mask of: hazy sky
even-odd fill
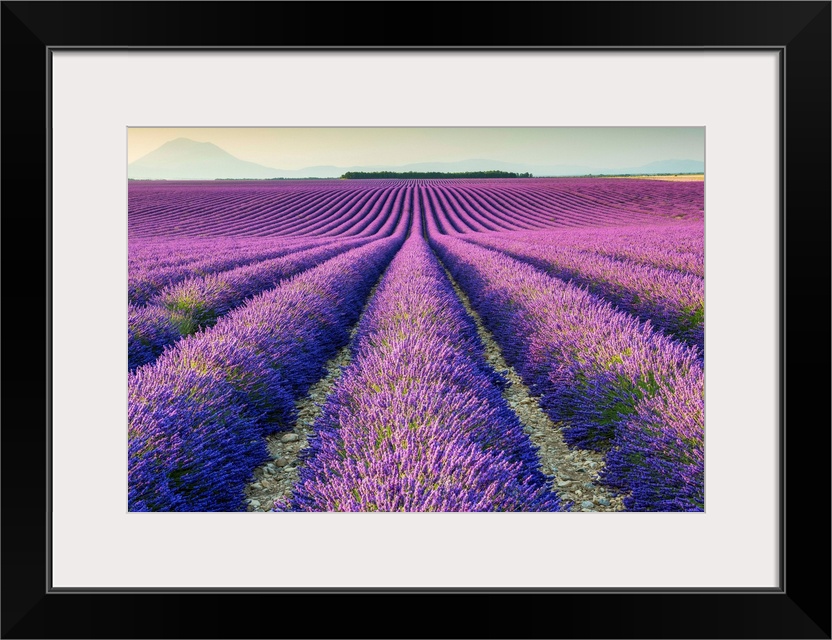
[[[200,142],[211,142],[240,159],[279,169],[297,169],[318,165],[352,166],[357,165],[401,165],[420,162],[446,162],[470,159],[484,159],[531,164],[565,164],[620,168],[636,166],[659,160],[676,159],[704,161],[704,127],[634,127],[562,128],[496,127],[492,128],[128,128],[128,162],[132,162],[170,140],[183,137]]]

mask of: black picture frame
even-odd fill
[[[2,346],[2,596],[2,638],[494,637],[651,638],[830,638],[830,379],[828,367],[830,300],[830,2],[751,2],[484,2],[480,3],[90,2],[2,2],[0,42],[2,46]],[[106,591],[57,592],[50,587],[48,546],[50,521],[47,487],[52,483],[49,450],[50,351],[49,110],[50,51],[66,47],[100,49],[139,47],[201,49],[218,47],[471,49],[584,48],[663,50],[672,48],[777,50],[781,61],[781,277],[781,540],[780,587],[772,590],[576,591],[315,590],[283,593],[207,589],[202,592]],[[382,622],[391,616],[399,622],[393,629]],[[385,29],[376,28],[379,12]]]

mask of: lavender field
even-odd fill
[[[128,209],[128,506],[130,511],[593,511],[704,511],[704,182],[600,178],[525,178],[521,179],[130,181]]]

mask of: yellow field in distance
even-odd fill
[[[704,181],[704,174],[683,174],[679,175],[654,175],[632,176],[617,176],[621,178],[638,179],[652,180],[675,181]]]

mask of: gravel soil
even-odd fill
[[[552,476],[552,487],[559,495],[562,500],[574,502],[569,511],[584,511],[607,512],[623,510],[622,496],[614,496],[603,486],[598,483],[598,475],[604,465],[602,454],[593,451],[570,448],[565,442],[561,433],[565,425],[561,422],[555,423],[540,408],[537,397],[533,396],[518,374],[505,360],[492,334],[486,329],[477,313],[472,307],[468,298],[446,270],[446,272],[459,298],[474,321],[485,350],[485,356],[490,365],[505,376],[510,383],[503,391],[503,396],[518,417],[537,450],[543,472]]]
[[[491,333],[487,330],[465,294],[446,271],[459,298],[476,325],[485,350],[485,357],[492,367],[503,374],[510,383],[503,389],[503,396],[520,420],[526,432],[537,449],[543,472],[551,477],[552,487],[564,501],[571,502],[570,511],[606,512],[623,511],[622,497],[613,495],[598,483],[598,474],[604,466],[602,453],[569,448],[561,434],[564,424],[553,422],[541,409],[538,402],[513,368],[508,365]],[[357,322],[350,336],[350,341],[326,365],[326,375],[312,387],[307,395],[296,402],[299,417],[289,430],[268,436],[265,440],[272,460],[254,470],[254,480],[245,489],[246,510],[250,512],[270,512],[276,500],[291,499],[292,489],[299,477],[299,452],[308,446],[308,437],[328,395],[345,367],[349,364],[351,344],[358,327]]]

